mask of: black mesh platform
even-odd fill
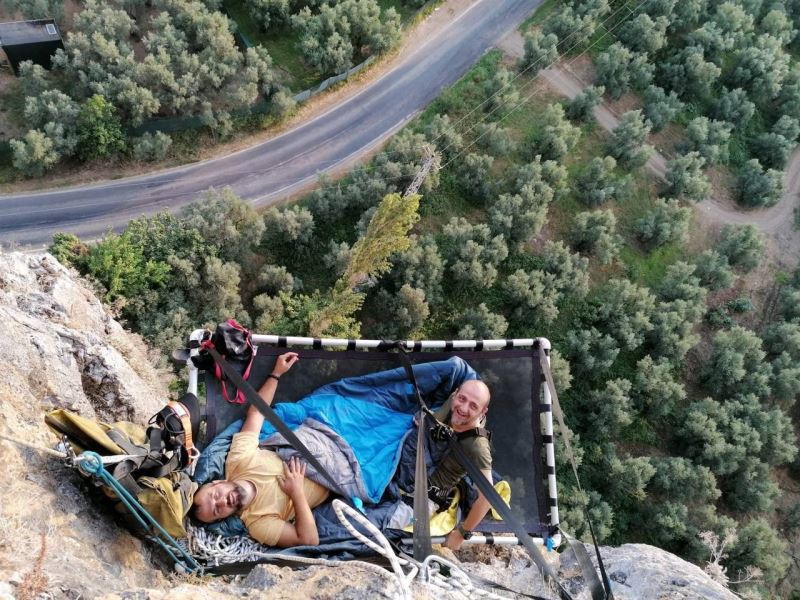
[[[547,471],[543,444],[553,442],[542,434],[541,372],[538,360],[538,348],[524,349],[439,352],[415,352],[407,354],[413,363],[420,363],[445,359],[457,355],[467,361],[490,387],[492,398],[487,418],[487,427],[492,434],[493,468],[510,483],[512,491],[511,508],[533,536],[547,536],[551,530],[549,507],[551,503],[546,485]],[[379,351],[339,351],[290,348],[299,353],[301,359],[297,366],[282,376],[274,402],[295,402],[322,385],[344,378],[399,367],[400,363],[395,353]],[[205,443],[233,421],[244,417],[246,406],[228,403],[222,396],[219,383],[212,374],[206,374],[208,422]],[[249,381],[257,390],[271,371],[276,357],[288,349],[260,345]],[[487,519],[476,529],[486,532],[505,532],[509,529],[500,521]]]

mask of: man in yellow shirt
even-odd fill
[[[284,463],[274,451],[258,448],[258,438],[264,419],[263,415],[251,404],[241,431],[234,436],[225,465],[226,479],[214,481],[200,487],[194,496],[193,513],[198,520],[208,523],[220,520],[238,513],[253,538],[266,545],[282,547],[319,544],[319,535],[310,509],[320,504],[328,497],[328,490],[305,477],[306,465],[296,458]],[[300,359],[296,353],[288,352],[278,357],[273,371],[259,390],[259,394],[267,404],[272,404],[279,378]]]

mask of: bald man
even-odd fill
[[[450,426],[456,435],[457,441],[465,453],[480,470],[486,479],[492,484],[492,459],[488,433],[483,429],[490,401],[490,391],[484,382],[472,378],[462,383],[435,414],[438,421]],[[466,474],[464,467],[442,446],[443,442],[431,440],[432,454],[436,454],[438,444],[441,458],[436,462],[435,470],[429,475],[429,497],[443,505]],[[447,535],[444,545],[453,550],[458,550],[466,538],[470,537],[471,530],[481,522],[491,508],[490,504],[479,490],[478,498],[463,521]]]

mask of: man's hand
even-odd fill
[[[283,463],[283,468],[284,474],[278,476],[278,483],[281,490],[294,500],[298,494],[304,496],[304,492],[303,483],[306,471],[306,464],[296,457],[292,457],[289,461]]]
[[[459,550],[464,541],[464,538],[457,529],[455,529],[448,533],[446,537],[443,545],[453,551]]]
[[[278,477],[279,488],[290,497],[294,505],[295,513],[295,522],[285,524],[277,545],[283,547],[290,547],[300,545],[319,545],[319,536],[315,521],[305,494],[303,485],[306,469],[306,465],[298,457],[294,457],[283,464],[284,474]]]
[[[299,355],[295,352],[286,352],[278,357],[272,370],[272,374],[279,377],[289,370],[299,359]]]

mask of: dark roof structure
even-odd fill
[[[63,49],[63,42],[57,25],[53,19],[40,19],[36,20],[0,23],[0,46],[4,50],[15,73],[19,74],[19,64],[27,59],[46,68],[51,68],[51,57],[59,47]]]

